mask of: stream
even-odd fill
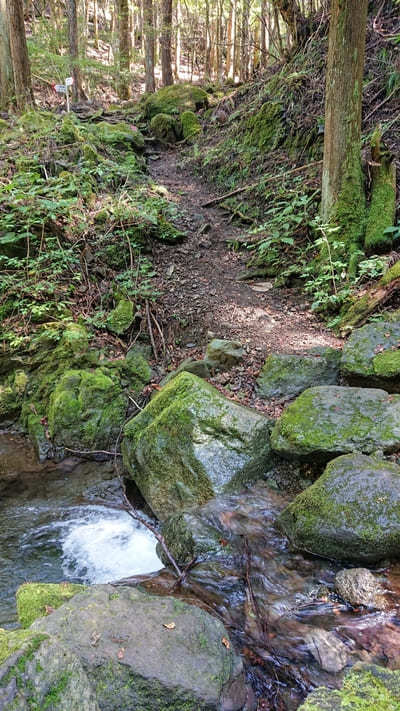
[[[400,665],[400,620],[399,616],[400,568],[395,566],[376,571],[386,590],[386,609],[381,611],[353,608],[335,596],[333,586],[335,573],[344,566],[294,552],[275,528],[274,521],[288,499],[261,482],[244,493],[220,497],[209,502],[194,514],[193,524],[220,535],[221,551],[193,567],[181,587],[172,589],[175,580],[170,572],[164,569],[156,553],[156,540],[148,530],[131,519],[125,511],[115,508],[121,501],[121,493],[110,463],[67,459],[60,463],[39,464],[26,440],[12,434],[1,434],[0,439],[0,627],[16,627],[15,592],[19,585],[27,581],[103,583],[116,580],[133,585],[139,585],[156,594],[174,594],[202,606],[223,619],[245,660],[249,679],[259,700],[258,708],[291,711],[297,708],[308,691],[320,685],[339,687],[345,669],[361,659],[397,669]]]

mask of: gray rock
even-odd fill
[[[125,711],[130,708],[140,711],[239,711],[245,704],[247,697],[242,661],[233,649],[228,633],[221,622],[201,609],[173,598],[152,596],[132,588],[103,585],[90,587],[86,592],[78,594],[51,614],[36,621],[31,628],[35,631],[50,635],[62,648],[79,658],[83,665],[101,711]]]
[[[400,467],[392,463],[359,454],[341,456],[328,464],[323,475],[312,485],[294,499],[278,518],[279,525],[297,548],[325,557],[341,560],[373,563],[386,558],[398,558],[400,554]]]
[[[186,507],[204,503],[217,494],[227,491],[240,490],[246,483],[262,478],[269,467],[270,456],[269,435],[269,421],[264,417],[227,399],[208,383],[193,375],[183,372],[167,384],[151,401],[141,413],[127,423],[122,448],[125,467],[138,486],[144,498],[157,516],[162,520]]]
[[[244,350],[240,342],[218,339],[213,339],[208,345],[206,351],[206,359],[211,366],[224,370],[228,370],[241,362],[244,354]]]
[[[349,650],[334,632],[327,631],[321,628],[315,628],[307,634],[305,640],[308,646],[310,652],[323,670],[332,673],[338,673],[345,667],[348,662],[349,656]]]
[[[272,354],[268,356],[257,380],[258,393],[261,397],[278,399],[283,400],[293,398],[309,387],[320,385],[332,385],[338,383],[339,369],[339,364],[341,352],[330,348],[321,348],[304,355]]]
[[[343,349],[341,364],[341,369],[348,382],[352,384],[370,387],[379,387],[391,392],[400,393],[400,323],[387,321],[368,324],[359,329],[354,330]]]
[[[173,371],[163,378],[160,384],[164,386],[182,372],[188,372],[193,374],[203,379],[208,379],[211,375],[209,367],[207,360],[195,360],[188,358],[181,363],[177,369]]]
[[[282,456],[325,461],[341,454],[357,451],[369,454],[377,450],[388,453],[400,450],[400,395],[390,395],[383,390],[332,386],[321,386],[307,389],[286,409],[272,431],[271,442],[273,449]]]
[[[335,589],[338,595],[353,606],[361,605],[377,609],[384,610],[387,606],[384,596],[384,589],[368,568],[353,568],[351,569],[345,569],[338,572],[335,578]]]

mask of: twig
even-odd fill
[[[381,102],[365,117],[364,122],[368,121],[371,116],[380,108],[389,101],[392,97],[398,90],[399,87],[395,87],[389,95]]]
[[[172,589],[174,589],[182,584],[187,576],[188,572],[197,564],[198,560],[197,556],[195,556],[186,566],[183,571],[180,577],[177,579],[172,587]]]
[[[128,399],[131,400],[131,401],[139,411],[142,411],[143,409],[144,408],[140,406],[130,394],[128,394]]]
[[[160,336],[162,343],[163,349],[163,353],[165,357],[166,350],[166,348],[165,339],[162,330],[156,318],[152,312],[151,311],[151,316],[155,324]]]
[[[158,352],[155,344],[153,332],[151,324],[150,311],[149,303],[146,299],[145,305],[147,322],[149,333],[150,338],[154,354],[156,360],[158,360]]]
[[[122,457],[122,454],[118,453],[114,451],[98,450],[90,450],[84,451],[72,449],[67,447],[63,447],[63,449],[74,454],[83,455],[88,455],[103,454],[115,457],[117,456]]]
[[[245,191],[256,187],[262,183],[266,184],[280,178],[283,178],[287,176],[314,166],[322,164],[322,159],[284,172],[282,173],[267,177],[266,179],[262,178],[254,183],[238,188],[223,195],[213,199],[201,205],[202,209],[217,204],[230,197]]]
[[[244,543],[246,559],[246,580],[250,598],[250,601],[257,619],[258,625],[263,638],[265,640],[267,629],[261,618],[258,603],[254,594],[251,581],[251,567],[250,569],[251,556],[248,541],[246,537],[244,539]]]

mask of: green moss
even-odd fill
[[[371,153],[374,164],[372,168],[372,196],[368,215],[365,238],[365,248],[368,254],[390,251],[393,242],[391,234],[385,233],[386,229],[393,226],[396,214],[396,167],[391,154],[385,150],[382,141],[382,130],[379,126],[373,133],[371,141]]]
[[[152,118],[150,124],[151,131],[158,140],[167,143],[174,143],[182,136],[182,127],[180,121],[175,118],[174,117],[164,113],[159,113]]]
[[[38,634],[26,629],[20,630],[3,630],[0,626],[0,665],[9,657],[23,647],[25,652],[23,657],[18,660],[18,666],[23,667],[28,659],[32,656],[32,652],[36,650],[40,644],[48,636],[43,634]]]
[[[385,286],[400,278],[400,261],[397,261],[384,275],[380,280],[378,284],[379,285]]]
[[[400,350],[388,350],[376,355],[373,360],[373,366],[375,374],[381,377],[388,378],[396,377],[400,375]]]
[[[111,311],[107,319],[107,326],[110,331],[119,335],[123,334],[132,324],[134,320],[134,304],[129,299],[120,299],[116,308]]]
[[[364,178],[361,165],[360,154],[356,147],[353,149],[356,154],[353,158],[348,160],[348,168],[343,177],[341,189],[336,202],[332,210],[331,219],[332,226],[341,228],[338,231],[332,233],[332,241],[338,240],[342,241],[346,246],[348,263],[350,264],[354,254],[358,254],[365,230],[366,208],[364,185]],[[351,275],[355,275],[357,265],[353,258]]]
[[[59,138],[60,142],[66,144],[70,144],[78,142],[83,142],[83,136],[76,122],[72,118],[71,113],[63,118],[61,126],[59,130]]]
[[[128,123],[120,122],[115,124],[111,124],[106,122],[101,122],[96,125],[97,140],[101,143],[118,148],[130,148],[136,150],[142,150],[144,147],[144,138],[140,131],[135,127],[131,127]]]
[[[16,595],[18,616],[20,623],[23,628],[28,628],[38,618],[46,615],[46,606],[56,609],[76,594],[85,590],[85,586],[78,584],[67,583],[53,584],[31,583],[24,583],[18,590]]]
[[[262,105],[260,110],[247,121],[247,133],[245,137],[245,143],[256,146],[263,151],[272,151],[279,145],[283,138],[284,134],[284,128],[282,120],[283,107],[281,103],[277,102],[267,102]]]
[[[146,97],[143,102],[143,108],[146,118],[150,120],[157,114],[179,114],[185,111],[195,111],[208,106],[208,98],[207,93],[199,87],[188,84],[174,84],[176,85],[164,87],[153,94]]]
[[[183,137],[186,139],[192,138],[202,131],[201,124],[196,114],[192,111],[184,111],[181,116],[182,129]]]

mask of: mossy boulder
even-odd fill
[[[242,662],[229,639],[229,634],[220,621],[200,608],[170,597],[151,596],[136,589],[122,586],[99,585],[77,595],[46,617],[36,621],[31,629],[50,636],[51,640],[75,656],[85,669],[91,688],[102,711],[125,711],[131,709],[142,711],[216,711],[227,709],[239,711],[246,703],[246,690]],[[82,703],[81,709],[88,707]]]
[[[209,365],[209,366],[223,370],[227,370],[239,364],[243,360],[244,352],[241,342],[214,338],[207,346],[206,351],[206,359]]]
[[[144,138],[140,131],[134,125],[133,127],[127,123],[123,122],[112,124],[105,122],[101,122],[96,125],[96,135],[97,139],[100,143],[112,146],[118,148],[128,148],[132,150],[141,151],[144,147]]]
[[[382,390],[370,388],[358,388],[334,386],[318,386],[304,391],[284,412],[273,428],[271,436],[271,444],[274,451],[280,455],[288,458],[292,457],[312,461],[326,461],[342,454],[353,452],[372,453],[378,449],[386,453],[400,451],[400,395],[390,395]]]
[[[339,371],[340,351],[329,348],[323,348],[303,355],[273,354],[268,356],[257,380],[258,394],[265,399],[272,398],[282,400],[293,398],[309,387],[320,385],[332,385],[338,382]]]
[[[343,349],[341,364],[341,371],[349,383],[375,387],[381,387],[390,392],[400,392],[400,322],[383,321],[369,324],[353,331]]]
[[[247,482],[261,478],[267,469],[270,455],[268,420],[257,413],[228,400],[209,384],[192,374],[183,372],[166,385],[151,401],[142,412],[125,426],[122,448],[125,467],[138,486],[144,498],[158,517],[163,519],[189,505],[201,504],[221,492],[240,488]]]
[[[181,114],[181,118],[182,130],[183,138],[188,139],[195,137],[197,134],[201,133],[202,129],[200,121],[197,115],[192,111],[185,111]]]
[[[118,383],[100,368],[93,370],[70,370],[64,373],[51,395],[48,413],[49,432],[54,444],[60,447],[68,447],[74,449],[102,450],[112,448],[124,423],[127,401]]]
[[[245,136],[245,143],[257,147],[262,151],[272,151],[280,144],[284,137],[285,132],[283,122],[283,108],[281,103],[277,102],[265,102],[262,106],[255,114],[248,119],[247,124],[247,132]]]
[[[167,114],[169,115],[180,114],[186,111],[196,111],[202,108],[207,108],[208,104],[208,96],[206,91],[199,87],[189,84],[176,84],[171,86],[163,87],[153,94],[151,94],[144,99],[143,106],[144,113],[148,121],[158,114]]]
[[[300,706],[299,711],[400,711],[400,671],[392,671],[376,665],[357,663],[345,676],[341,690],[336,690],[325,688],[319,688],[309,694],[304,704]]]
[[[182,126],[180,120],[170,115],[163,113],[159,113],[152,118],[150,124],[151,131],[158,140],[165,143],[173,144],[182,137]]]
[[[50,613],[76,594],[85,590],[83,585],[64,582],[59,584],[39,583],[26,583],[20,586],[16,594],[18,618],[20,623],[23,628],[28,628],[38,618]]]
[[[107,320],[107,327],[113,334],[122,335],[132,324],[135,317],[135,308],[133,302],[127,299],[120,299],[116,307],[109,313]]]
[[[294,499],[279,517],[278,523],[295,547],[320,556],[341,560],[372,563],[388,558],[398,558],[400,554],[400,467],[393,463],[356,453],[339,457],[328,464],[322,476],[312,485]]]

